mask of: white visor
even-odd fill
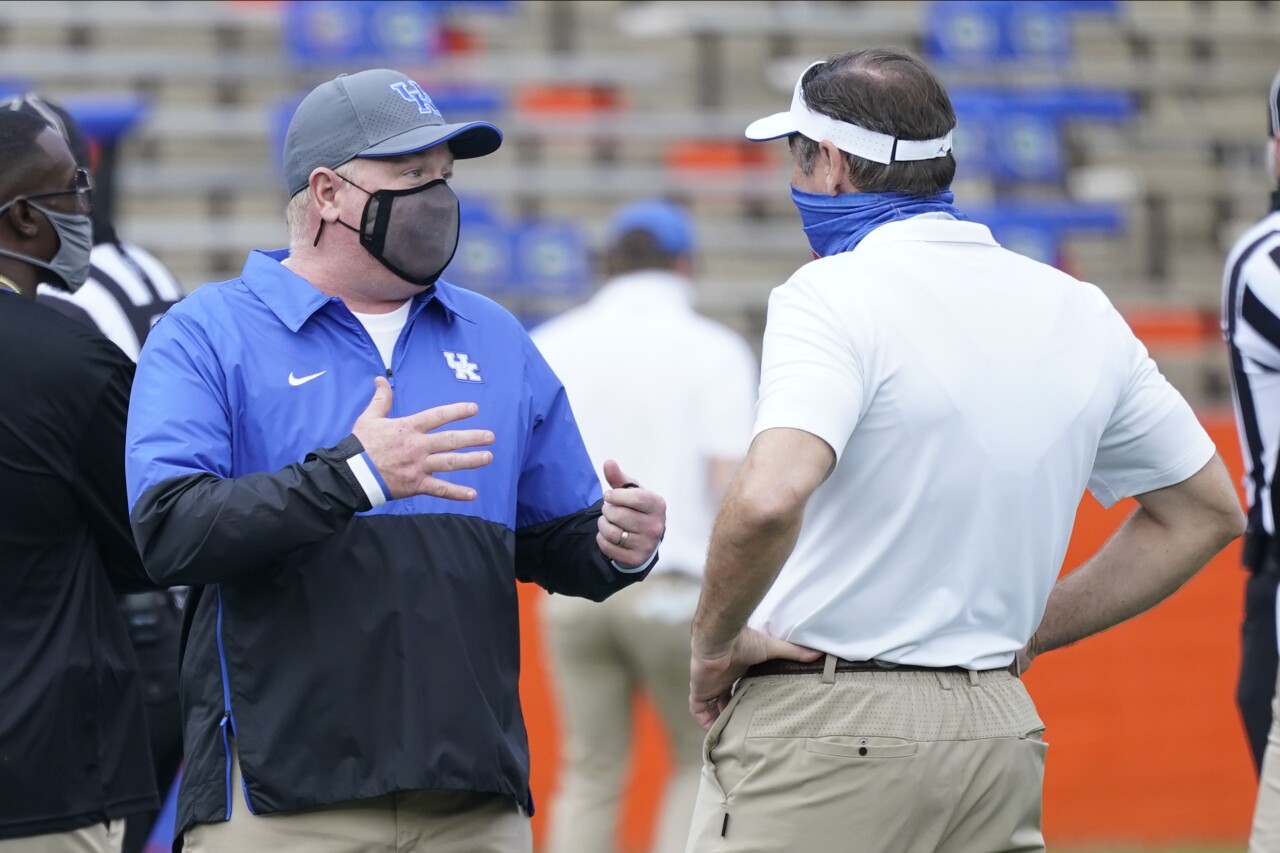
[[[746,137],[756,141],[766,141],[798,133],[814,141],[829,140],[844,152],[883,164],[899,161],[914,161],[932,159],[945,156],[952,151],[952,131],[942,137],[929,140],[904,140],[832,118],[811,110],[804,101],[801,82],[812,67],[825,63],[818,61],[806,68],[797,81],[789,111],[778,113],[752,122],[745,131]]]

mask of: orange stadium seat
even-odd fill
[[[747,142],[720,140],[695,139],[672,142],[666,147],[664,159],[667,169],[677,172],[720,171],[765,168],[772,168],[776,163],[776,159],[769,147]]]
[[[583,114],[618,111],[624,107],[624,97],[615,86],[603,85],[550,84],[520,87],[516,92],[514,102],[518,111],[528,114]]]

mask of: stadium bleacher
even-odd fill
[[[317,81],[376,63],[414,72],[451,120],[486,116],[505,129],[508,144],[487,161],[459,167],[455,187],[489,212],[469,219],[454,277],[505,300],[527,317],[544,316],[580,297],[590,285],[590,249],[611,206],[639,195],[669,196],[693,207],[705,249],[698,288],[706,309],[755,339],[768,292],[809,255],[785,191],[786,171],[780,145],[749,153],[740,141],[747,120],[784,104],[799,68],[816,56],[873,44],[900,44],[930,57],[955,95],[960,118],[957,200],[1009,242],[1101,285],[1121,306],[1161,304],[1199,312],[1216,311],[1223,250],[1265,206],[1261,92],[1277,67],[1280,15],[1277,3],[1163,2],[758,2],[733,4],[659,1],[403,3],[173,2],[49,0],[0,8],[0,77],[24,80],[56,100],[137,98],[146,112],[119,152],[115,207],[123,231],[156,251],[188,287],[235,274],[249,248],[284,243],[278,155],[282,109]],[[1221,361],[1211,346],[1169,348],[1161,364],[1194,402],[1222,402]]]

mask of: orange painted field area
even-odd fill
[[[1233,697],[1239,657],[1238,635],[1245,575],[1239,566],[1238,543],[1223,553],[1173,598],[1128,624],[1040,659],[1025,679],[1048,727],[1049,754],[1045,792],[1045,830],[1050,846],[1101,843],[1242,843],[1247,835],[1255,791],[1252,769]],[[549,692],[537,617],[538,589],[526,586],[521,591],[524,651],[523,701],[531,740],[535,801],[541,806],[533,824],[540,841],[557,779],[559,740],[556,711]],[[663,736],[650,710],[642,706],[640,743],[635,748],[620,849],[638,852],[646,847],[667,766]],[[1066,565],[1069,571],[1096,549],[1134,508],[1131,500],[1105,512],[1088,496],[1082,503]],[[1238,442],[1229,416],[1202,417],[1238,482],[1240,467]]]

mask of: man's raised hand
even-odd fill
[[[636,567],[641,565],[653,554],[665,533],[666,506],[663,498],[656,493],[635,485],[614,460],[607,460],[604,465],[605,477],[611,488],[604,492],[602,514],[598,522],[597,542],[604,555],[624,567]]]
[[[474,416],[478,411],[477,404],[468,402],[443,405],[398,418],[388,418],[392,403],[392,389],[386,379],[380,376],[375,379],[375,392],[368,406],[355,422],[352,430],[385,483],[392,498],[424,495],[452,500],[469,501],[477,497],[474,489],[450,483],[434,476],[439,473],[478,468],[490,463],[493,457],[490,451],[464,451],[464,449],[491,445],[495,439],[491,431],[478,429],[429,432],[445,425]]]

